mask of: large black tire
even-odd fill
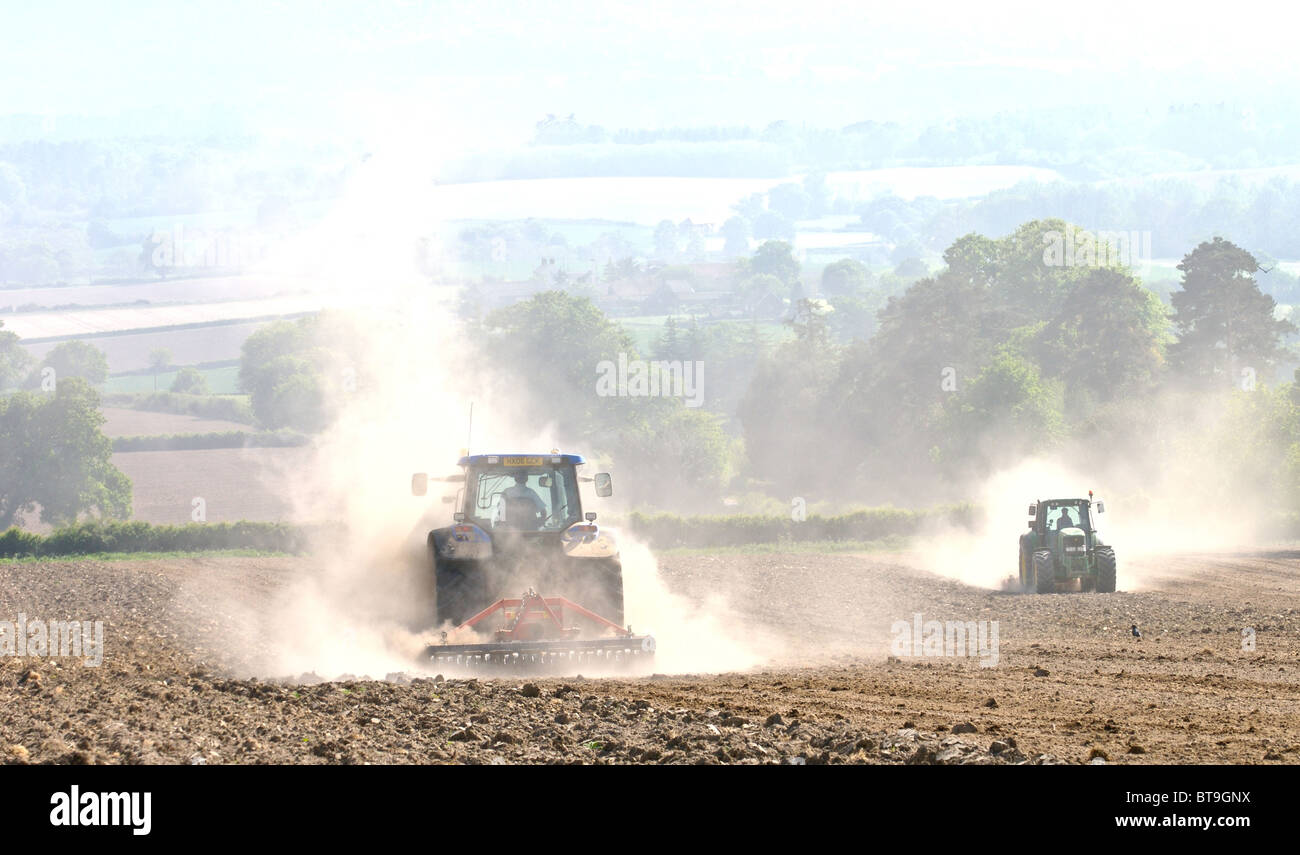
[[[562,595],[581,606],[622,627],[625,619],[622,569],[620,560],[616,558],[570,559],[562,586]]]
[[[1033,553],[1033,564],[1035,588],[1036,592],[1040,594],[1055,592],[1055,569],[1052,555],[1049,550],[1038,550]]]
[[[1116,557],[1112,547],[1099,547],[1096,556],[1097,575],[1096,584],[1096,592],[1111,593],[1116,590]]]
[[[1019,550],[1018,565],[1018,579],[1021,590],[1027,590],[1031,587],[1032,559],[1029,550],[1022,544]]]
[[[494,602],[496,598],[485,590],[484,575],[478,562],[470,560],[454,560],[433,556],[434,568],[436,622],[439,626],[448,622],[456,627]]]

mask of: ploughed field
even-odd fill
[[[137,560],[0,562],[0,620],[103,620],[102,663],[94,668],[73,657],[0,656],[0,761],[14,763],[1300,763],[1300,552],[1243,552],[1145,558],[1120,567],[1133,591],[1112,594],[1023,595],[974,588],[916,569],[907,555],[671,554],[659,558],[659,574],[686,623],[660,627],[658,670],[671,661],[691,670],[689,644],[699,648],[699,669],[712,667],[707,631],[724,634],[757,663],[750,670],[624,677],[461,677],[392,666],[409,660],[404,644],[419,636],[380,631],[389,652],[366,661],[353,673],[285,673],[283,663],[302,660],[302,650],[360,650],[375,641],[361,628],[303,616],[287,605],[311,602],[322,571],[316,559],[220,556]],[[952,621],[975,627],[976,646],[957,650],[955,636],[936,639],[925,623]],[[373,612],[375,603],[353,596],[359,612]],[[291,639],[298,660],[280,655]],[[637,604],[629,602],[628,621],[638,622]]]

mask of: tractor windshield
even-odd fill
[[[469,510],[474,522],[485,528],[525,531],[560,531],[581,518],[576,476],[573,466],[556,466],[480,468],[472,471],[467,481]]]
[[[1066,528],[1080,528],[1087,532],[1093,530],[1089,507],[1087,501],[1072,501],[1068,502],[1048,502],[1045,519],[1048,531],[1055,531]]]

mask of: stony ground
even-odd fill
[[[606,678],[457,677],[410,670],[325,680],[313,673],[288,677],[265,670],[272,639],[257,631],[258,622],[281,611],[279,595],[317,570],[311,559],[215,557],[122,561],[0,562],[0,618],[103,619],[105,652],[98,668],[72,658],[0,656],[0,761],[14,763],[1159,763],[1298,763],[1300,754],[1300,552],[1179,555],[1137,562],[1136,593],[1023,595],[967,587],[913,568],[907,556],[676,554],[660,558],[661,579],[686,604],[726,602],[726,631],[755,639],[763,661],[744,672]],[[896,656],[894,622],[923,620],[998,621],[997,663],[962,656]],[[690,642],[681,632],[660,637],[660,646]],[[1253,630],[1254,650],[1242,649],[1245,628]]]

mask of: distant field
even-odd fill
[[[309,448],[289,448],[215,449],[209,450],[131,452],[113,454],[112,462],[133,481],[133,519],[170,524],[190,522],[193,498],[204,498],[208,522],[225,522],[243,519],[258,521],[291,521],[293,509],[291,498],[282,494],[281,488],[290,482],[286,475],[309,460]]]
[[[632,338],[638,350],[643,356],[652,354],[662,334],[668,315],[658,316],[636,316],[616,318],[614,320],[627,331]],[[779,341],[790,335],[790,330],[786,325],[778,321],[760,321],[758,325],[762,333],[768,340]],[[689,328],[690,321],[689,317],[677,315],[679,330],[684,331]]]
[[[6,328],[24,338],[62,338],[192,324],[205,324],[223,320],[246,319],[317,312],[324,308],[347,304],[343,298],[324,295],[300,295],[294,296],[177,305],[32,312],[5,315]]]
[[[55,287],[0,289],[0,311],[8,311],[20,307],[35,305],[48,307],[73,305],[88,306],[110,306],[147,301],[151,303],[208,303],[219,301],[258,299],[308,290],[315,281],[300,277],[253,275],[152,279],[120,284],[75,285]]]
[[[986,195],[995,190],[1011,187],[1023,181],[1049,182],[1062,179],[1060,174],[1050,169],[1037,167],[1010,165],[988,165],[984,166],[904,167],[826,173],[826,183],[832,190],[851,193],[864,200],[887,193],[910,199],[920,196],[933,196],[941,199],[968,198]]]
[[[123,408],[106,407],[101,410],[106,419],[102,432],[108,437],[131,436],[146,436],[237,431],[249,431],[251,426],[229,421],[200,418],[183,414],[149,412]]]
[[[108,394],[150,392],[155,391],[155,377],[151,374],[133,374],[109,377],[102,390]],[[233,365],[198,370],[205,377],[211,394],[234,394],[238,392],[238,382],[239,366]],[[179,371],[158,373],[156,384],[157,391],[168,391]]]
[[[217,324],[194,328],[145,332],[89,338],[85,340],[104,352],[108,358],[110,373],[116,373],[139,370],[147,367],[149,354],[156,349],[171,350],[173,365],[190,365],[239,359],[242,343],[254,331],[271,321],[257,321],[231,324]],[[37,359],[43,358],[59,342],[46,342],[26,345],[29,352]]]
[[[678,222],[688,217],[697,223],[719,225],[733,214],[732,206],[748,195],[765,191],[778,184],[801,180],[802,176],[778,178],[593,177],[587,178],[531,179],[438,185],[435,198],[440,208],[462,219],[521,219],[535,216],[577,220],[603,219],[652,225],[666,218]],[[980,195],[1027,180],[1051,181],[1061,177],[1053,170],[1024,166],[965,166],[957,167],[913,167],[828,173],[826,182],[834,190],[850,193],[864,199],[886,192],[909,198],[927,194],[941,198],[962,198]]]

